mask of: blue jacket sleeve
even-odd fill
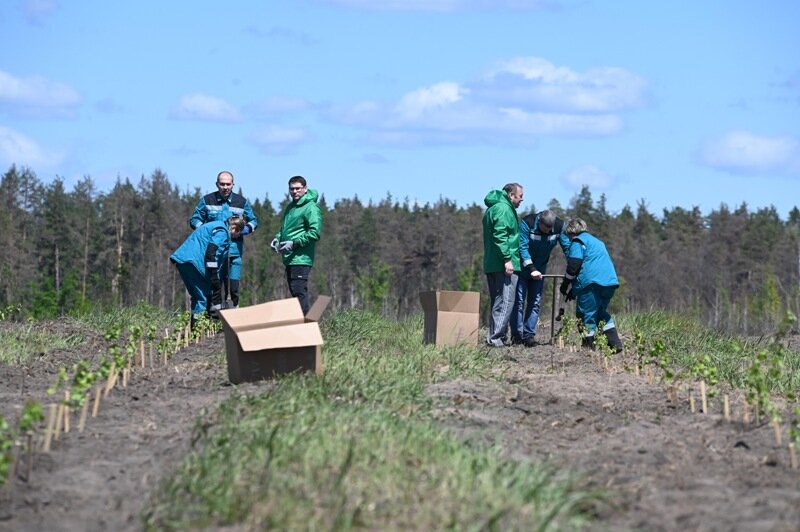
[[[520,242],[519,247],[519,252],[521,261],[521,265],[523,269],[527,266],[532,264],[532,258],[530,254],[529,244],[530,240],[529,236],[530,228],[524,217],[519,221],[519,238]]]
[[[258,225],[258,221],[256,216],[249,202],[250,201],[245,200],[244,209],[244,217],[247,225],[250,225],[251,231],[255,231]]]
[[[205,199],[201,198],[197,205],[193,214],[189,221],[189,224],[192,229],[196,229],[208,221],[207,218],[207,213]]]

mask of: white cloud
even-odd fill
[[[536,57],[521,57],[500,63],[474,90],[489,101],[497,100],[526,108],[555,111],[584,112],[611,112],[641,107],[645,100],[646,83],[644,79],[621,68],[609,67],[596,68],[580,73],[564,67],[558,67],[543,59]]]
[[[477,83],[463,84],[452,81],[444,81],[407,92],[395,102],[361,101],[349,106],[338,106],[328,110],[328,117],[335,122],[366,129],[371,140],[383,144],[411,145],[425,143],[506,143],[530,145],[543,136],[608,136],[619,132],[624,126],[622,113],[644,105],[646,84],[642,78],[619,68],[599,68],[580,73],[535,57],[526,57],[504,62]]]
[[[607,189],[615,183],[616,178],[601,168],[591,165],[586,165],[575,168],[560,178],[564,184],[570,188],[579,188],[585,185],[593,189]]]
[[[5,110],[9,115],[22,116],[49,117],[57,117],[70,116],[81,102],[82,98],[78,92],[67,84],[52,81],[40,76],[25,78],[18,78],[0,69],[0,110]]]
[[[787,136],[759,136],[746,131],[736,130],[727,133],[721,137],[708,142],[702,149],[700,155],[700,162],[708,166],[735,174],[750,175],[757,175],[767,173],[772,173],[788,175],[800,175],[800,140]]]
[[[21,133],[9,128],[0,125],[0,162],[4,166],[15,164],[19,166],[40,167],[42,166],[49,167],[59,163],[63,158],[62,154],[49,153],[33,140]]]
[[[248,107],[248,109],[254,113],[264,115],[273,115],[302,112],[311,108],[311,104],[305,99],[297,97],[284,97],[276,96],[274,97],[269,97]]]
[[[251,136],[252,142],[258,146],[265,152],[272,155],[284,155],[293,152],[298,146],[313,140],[308,131],[302,128],[297,128],[275,125],[271,125],[254,132]]]
[[[494,10],[505,9],[524,10],[550,8],[558,6],[560,2],[553,0],[316,0],[324,3],[342,7],[368,10],[450,12],[464,10]]]
[[[184,95],[178,103],[171,111],[170,116],[175,119],[184,120],[210,121],[219,122],[228,122],[233,123],[243,121],[238,109],[223,99],[199,93]]]

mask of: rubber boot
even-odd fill
[[[595,339],[594,335],[590,336],[584,336],[582,340],[582,347],[584,348],[588,348],[593,350],[595,347]]]
[[[615,354],[623,351],[623,344],[615,327],[604,331],[603,332],[607,339],[607,345],[612,349]]]

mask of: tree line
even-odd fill
[[[61,178],[44,184],[31,169],[11,166],[0,182],[0,194],[4,207],[0,212],[0,309],[22,317],[47,318],[142,302],[169,309],[187,309],[185,289],[168,258],[190,232],[188,220],[204,190],[180,191],[159,168],[137,181],[119,178],[111,190],[99,192],[88,175],[67,190]],[[759,334],[774,330],[787,312],[800,313],[800,210],[795,206],[784,222],[772,206],[751,212],[745,203],[732,209],[724,204],[705,215],[697,207],[665,209],[659,217],[649,211],[644,201],[613,214],[606,209],[606,196],[595,198],[585,186],[564,206],[556,200],[520,211],[519,215],[549,207],[564,219],[580,215],[593,233],[606,243],[622,283],[613,302],[617,311],[665,310],[689,313],[715,328],[741,334]],[[312,294],[331,294],[334,308],[357,307],[400,318],[419,311],[419,291],[433,289],[486,291],[482,262],[482,196],[463,208],[446,198],[420,205],[388,196],[377,202],[363,203],[357,196],[328,205],[322,190],[323,230],[309,287]],[[269,248],[289,195],[275,205],[267,198],[252,198],[244,190],[259,220],[259,229],[246,237],[241,305],[288,297],[282,262]],[[548,274],[564,272],[564,255],[554,250]]]

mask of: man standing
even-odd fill
[[[244,219],[235,215],[224,221],[212,221],[197,228],[170,257],[171,262],[175,264],[190,296],[192,311],[190,324],[192,330],[204,311],[208,310],[210,316],[216,319],[218,311],[222,308],[222,290],[220,274],[220,265],[226,262],[231,245],[231,241],[239,236],[245,225]]]
[[[234,180],[233,174],[228,171],[221,171],[217,176],[217,191],[206,195],[199,201],[189,222],[190,226],[193,230],[211,221],[224,221],[234,214],[244,218],[246,225],[239,235],[232,239],[228,260],[220,266],[220,275],[222,280],[224,292],[224,302],[229,296],[235,309],[239,304],[239,293],[244,245],[243,236],[252,232],[257,228],[258,222],[248,200],[239,194],[233,192]]]
[[[500,190],[494,190],[488,193],[484,201],[487,208],[483,218],[484,269],[487,279],[491,304],[491,312],[486,341],[490,347],[503,347],[507,339],[507,331],[513,308],[518,275],[520,269],[519,246],[519,226],[515,210],[519,207],[523,199],[523,187],[517,183],[509,183]]]
[[[545,210],[535,214],[529,214],[519,221],[520,257],[522,264],[522,271],[517,287],[514,308],[511,319],[512,343],[522,343],[528,347],[534,346],[541,305],[541,299],[546,271],[552,249],[559,243],[566,256],[569,240],[563,232],[564,222],[550,210]]]
[[[317,202],[319,195],[316,190],[308,189],[306,179],[302,176],[294,176],[288,181],[291,201],[284,210],[281,227],[269,246],[277,253],[281,253],[286,272],[287,283],[292,297],[298,298],[304,314],[308,312],[309,308],[307,283],[314,260],[316,242],[319,240],[322,228],[322,214]]]

